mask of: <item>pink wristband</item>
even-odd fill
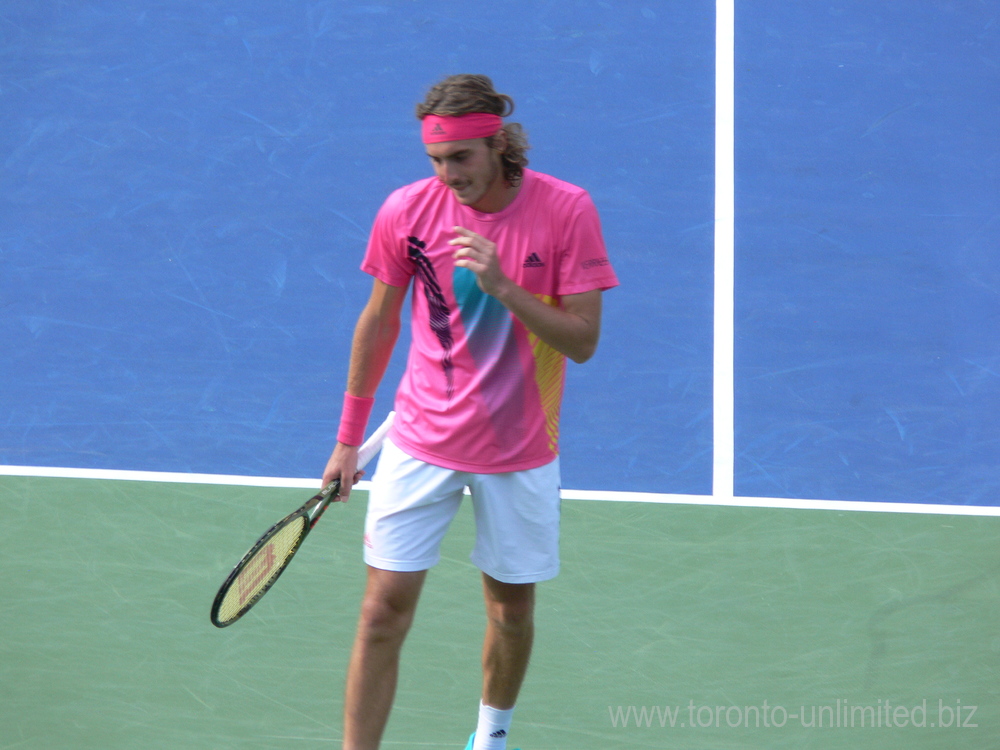
[[[346,445],[359,446],[363,443],[365,430],[374,404],[374,398],[357,397],[345,392],[343,407],[338,435],[338,441]]]

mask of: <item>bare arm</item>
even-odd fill
[[[599,339],[602,307],[602,292],[598,290],[562,297],[561,307],[552,307],[512,282],[493,295],[533,333],[547,344],[577,363],[587,362],[595,353]]]
[[[395,287],[375,279],[369,300],[360,315],[354,332],[347,384],[347,392],[358,397],[373,397],[385,373],[400,331],[402,306],[406,295],[406,287]],[[353,482],[342,482],[340,497],[345,502],[350,494],[350,486],[358,480],[357,463],[358,446],[347,446],[337,442],[323,474],[323,487],[335,479],[352,476]]]
[[[480,288],[498,300],[540,339],[577,363],[585,362],[595,354],[600,335],[602,306],[602,292],[598,290],[563,296],[560,307],[554,307],[543,302],[505,275],[500,268],[495,244],[479,235],[460,227],[455,227],[459,237],[450,242],[459,247],[455,254],[455,265],[468,268],[476,274]]]

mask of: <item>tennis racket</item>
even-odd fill
[[[211,622],[217,627],[222,628],[234,623],[250,610],[272,586],[288,565],[309,532],[316,524],[330,503],[339,494],[340,480],[334,480],[299,508],[267,530],[242,558],[219,589],[211,609]],[[357,469],[362,469],[379,451],[394,417],[393,411],[359,449]]]

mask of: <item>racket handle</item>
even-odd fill
[[[359,450],[358,456],[357,469],[360,470],[366,466],[375,455],[380,451],[383,442],[392,424],[396,412],[390,412],[386,419],[364,443]]]
[[[392,424],[395,415],[394,411],[389,413],[385,420],[363,444],[359,450],[357,466],[357,470],[363,469],[379,451]],[[338,496],[340,488],[340,479],[335,479],[323,488],[313,499],[321,501],[310,514],[310,527],[314,525],[325,510],[330,498]]]

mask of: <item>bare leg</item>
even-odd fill
[[[487,618],[487,626],[483,649],[483,691],[482,700],[484,704],[503,710],[514,706],[529,663],[534,633],[533,617],[535,598],[535,584],[509,584],[500,582],[484,574],[483,579]]]
[[[395,693],[401,647],[412,622],[426,572],[394,572],[369,567],[367,584],[349,666],[345,696],[343,750],[377,750],[388,719]]]

